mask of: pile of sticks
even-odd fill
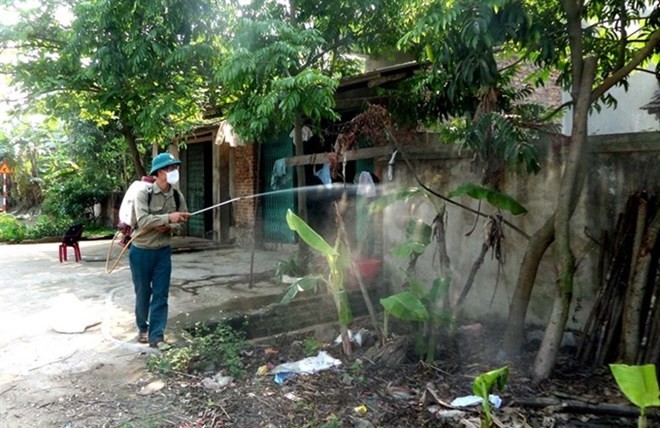
[[[619,215],[615,233],[603,232],[600,242],[599,275],[600,288],[593,308],[586,323],[578,351],[578,358],[585,363],[596,365],[619,361],[630,364],[660,363],[660,271],[659,264],[660,242],[658,231],[660,227],[660,216],[656,197],[645,192],[638,192],[629,197],[624,213]]]

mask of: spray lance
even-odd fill
[[[143,229],[133,236],[126,242],[121,242],[122,249],[111,267],[109,267],[112,252],[115,242],[123,230],[118,230],[111,242],[106,259],[105,269],[108,274],[112,273],[117,266],[127,250],[130,246],[133,240],[150,229]],[[211,206],[190,213],[190,217],[194,216],[219,207],[243,200],[248,200],[267,195],[273,195],[286,192],[291,192],[291,189],[282,189],[273,191],[265,192],[233,198]],[[122,216],[122,211],[130,214],[124,214],[127,224],[132,221],[129,217],[132,210],[132,203],[133,199],[129,195],[133,195],[139,188],[143,182],[135,181],[128,189],[126,198],[127,204],[125,209],[123,201],[120,210],[120,220]]]

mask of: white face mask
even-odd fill
[[[173,185],[177,184],[179,181],[179,172],[178,170],[174,170],[172,171],[166,172],[166,179],[168,184]]]

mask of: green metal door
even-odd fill
[[[286,189],[293,189],[293,174],[290,167],[286,167],[286,176],[273,182],[272,175],[277,160],[293,156],[294,152],[292,141],[288,134],[281,134],[278,139],[261,144],[261,163],[260,167],[262,179],[266,191],[283,190],[282,192],[261,197],[260,203],[263,221],[262,230],[264,240],[268,242],[283,243],[295,243],[295,236],[286,223],[286,213],[288,208],[295,209],[296,204],[295,191],[286,191]]]
[[[188,144],[186,156],[187,191],[186,197],[189,211],[194,212],[212,205],[212,172],[211,143]],[[207,238],[212,237],[212,211],[210,210],[201,214],[190,217],[188,223],[188,235],[203,238]]]

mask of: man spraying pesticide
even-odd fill
[[[125,245],[130,245],[129,254],[129,261],[136,298],[135,313],[139,343],[147,343],[153,348],[165,349],[169,347],[163,338],[167,322],[168,300],[172,266],[171,259],[171,235],[180,234],[183,225],[190,216],[184,199],[174,187],[179,181],[179,166],[181,162],[169,153],[161,153],[153,159],[150,175],[156,179],[151,183],[145,181],[133,183],[127,192],[126,203],[130,205],[130,220],[126,215],[121,220],[129,220],[132,228],[131,239]]]

